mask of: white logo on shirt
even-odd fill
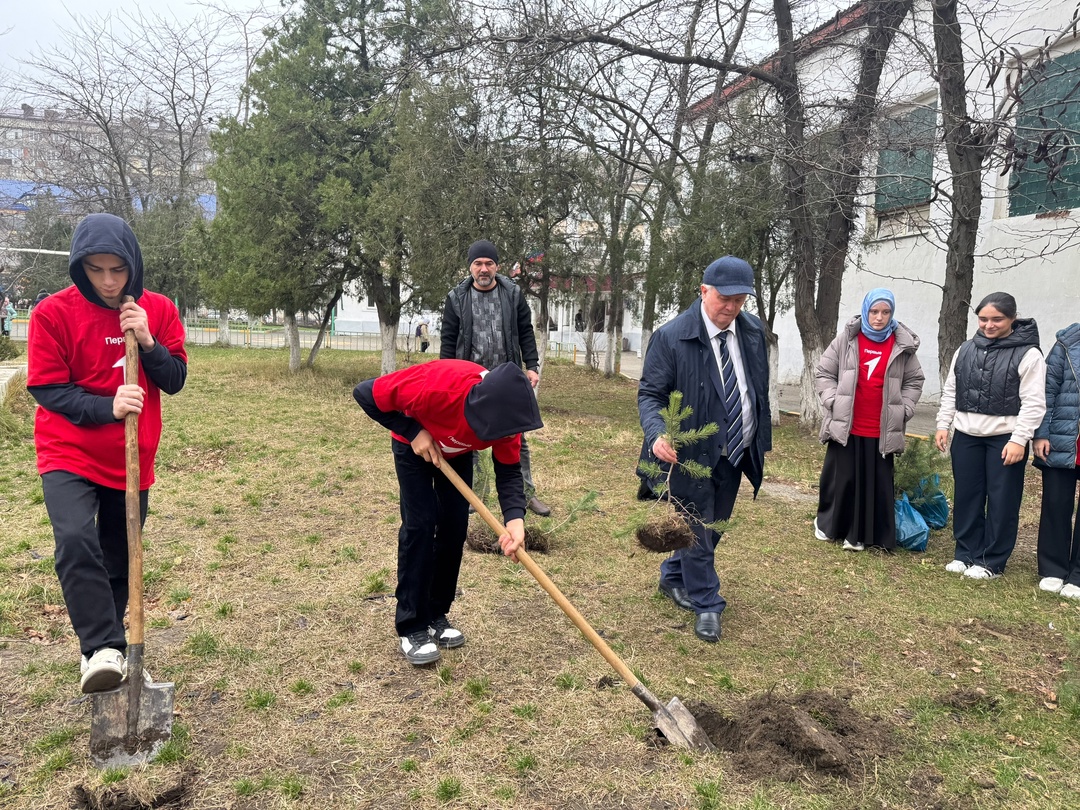
[[[126,338],[120,337],[105,337],[106,345],[120,345],[124,344]]]
[[[125,366],[126,362],[126,357],[122,356],[111,366],[114,368],[120,368]]]
[[[864,365],[867,366],[867,372],[866,379],[869,380],[874,372],[875,368],[879,363],[881,359],[880,355],[870,360],[865,362]]]

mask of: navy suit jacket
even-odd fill
[[[722,429],[715,435],[685,448],[682,454],[710,468],[715,468],[723,457],[723,434],[726,417],[715,359],[702,318],[700,297],[687,309],[654,333],[648,347],[638,393],[639,416],[644,434],[640,460],[656,462],[651,450],[653,442],[666,431],[659,411],[668,405],[670,391],[677,390],[683,393],[683,405],[693,408],[693,413],[682,428],[698,427],[713,421]],[[756,423],[755,432],[745,452],[742,468],[756,495],[762,481],[764,454],[771,449],[771,415],[768,398],[769,383],[767,353],[763,326],[756,316],[744,311],[738,315],[736,328],[742,361]],[[671,496],[686,506],[692,506],[703,521],[728,518],[715,513],[715,488],[709,479],[693,479],[676,469],[671,481]]]

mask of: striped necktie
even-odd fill
[[[730,330],[723,330],[715,337],[718,343],[726,420],[725,445],[729,462],[737,469],[744,453],[742,405],[737,377],[727,345],[727,337],[731,334]]]

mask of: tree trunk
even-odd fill
[[[824,350],[824,346],[808,346],[804,343],[803,350],[804,366],[800,382],[800,424],[808,427],[818,425],[821,415],[815,388],[815,376],[817,367]]]
[[[766,337],[767,355],[769,375],[769,389],[768,394],[772,425],[778,425],[780,420],[780,405],[779,392],[780,388],[778,379],[779,369],[779,357],[778,336],[770,329],[766,329]]]
[[[284,316],[284,329],[289,350],[289,370],[294,373],[300,370],[301,366],[300,336],[295,314],[286,312]]]
[[[974,272],[974,260],[983,195],[982,184],[983,163],[993,141],[990,135],[977,136],[973,134],[967,110],[967,93],[961,28],[958,20],[956,0],[934,0],[933,5],[933,26],[945,144],[952,176],[952,205],[950,230],[947,240],[946,264],[938,322],[938,360],[940,385],[944,385],[955,352],[966,338]]]
[[[325,308],[319,332],[313,345],[309,353],[307,362],[306,364],[308,368],[313,368],[318,353],[321,348],[329,327],[330,320],[339,301],[343,294],[343,287],[336,287],[335,293],[331,300]]]
[[[840,143],[828,174],[822,176],[830,191],[825,200],[811,200],[808,181],[815,170],[807,147],[805,110],[800,90],[790,0],[773,0],[779,46],[776,87],[780,98],[786,144],[782,157],[785,169],[784,182],[794,245],[794,303],[805,363],[802,375],[800,412],[803,425],[816,425],[820,415],[813,392],[813,379],[817,362],[837,327],[843,271],[846,263],[854,221],[855,197],[867,151],[883,65],[899,25],[911,10],[912,0],[868,0],[866,37],[859,47],[859,70],[851,102],[838,128]],[[817,222],[811,212],[815,208],[825,208]]]
[[[230,326],[228,314],[228,309],[219,310],[218,325],[219,332],[217,342],[222,346],[227,347],[231,345]]]
[[[388,374],[396,370],[397,336],[398,321],[388,323],[380,319],[380,331],[382,343],[380,374]]]

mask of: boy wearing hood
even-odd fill
[[[413,366],[357,385],[353,395],[362,409],[375,421],[392,431],[392,448],[399,485],[402,524],[399,531],[397,602],[395,623],[402,653],[413,666],[435,663],[440,657],[439,648],[456,648],[465,643],[465,636],[446,619],[455,596],[468,522],[468,502],[438,468],[446,463],[471,487],[473,451],[492,447],[497,492],[507,533],[498,539],[503,552],[512,559],[524,540],[525,499],[521,468],[521,433],[543,427],[530,381],[520,366],[507,362],[490,371],[471,361],[447,359]]]
[[[126,642],[123,620],[128,598],[128,562],[125,500],[126,474],[124,417],[129,413],[139,414],[140,500],[142,521],[146,516],[148,489],[154,481],[154,462],[161,435],[161,391],[172,395],[183,388],[187,370],[184,331],[176,308],[166,296],[143,290],[143,263],[137,239],[127,223],[111,214],[91,214],[81,221],[73,234],[69,263],[73,285],[43,299],[34,307],[29,326],[27,388],[40,406],[35,414],[35,441],[45,503],[54,531],[56,569],[72,625],[82,648],[81,689],[87,693],[113,689],[124,679]],[[139,385],[127,385],[124,379],[125,331],[133,330],[139,346]],[[135,301],[123,303],[124,296],[132,296]]]

